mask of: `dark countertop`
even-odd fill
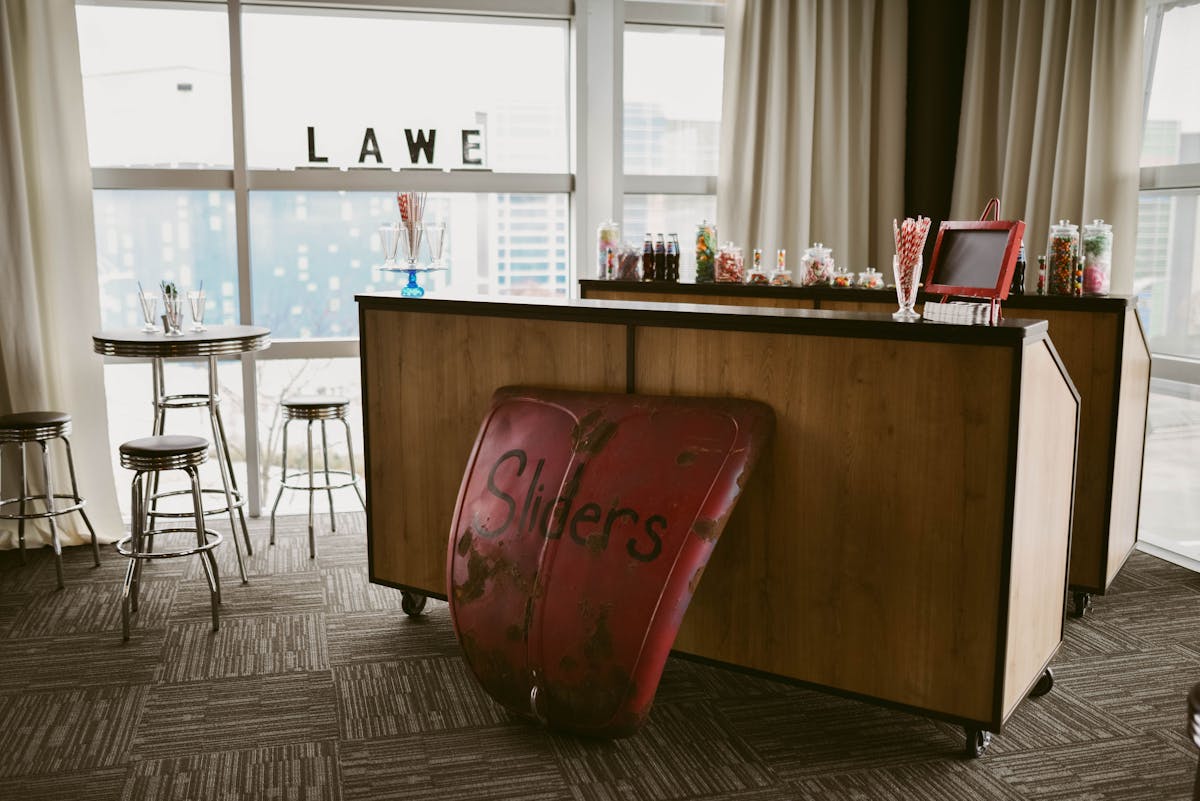
[[[1012,345],[1047,337],[1048,324],[1043,320],[1006,319],[997,326],[954,325],[922,321],[905,322],[893,320],[890,313],[849,312],[806,309],[787,309],[675,303],[651,303],[489,295],[439,295],[413,299],[402,297],[399,292],[357,293],[360,310],[397,310],[426,313],[571,321],[608,324],[743,331],[966,344]],[[618,288],[617,282],[599,282]]]
[[[605,290],[627,292],[695,294],[699,296],[754,297],[786,297],[801,300],[820,300],[854,302],[896,303],[895,287],[878,290],[855,288],[813,287],[781,287],[727,283],[696,284],[692,283],[616,281],[589,279],[583,279],[578,282],[581,290]],[[1137,298],[1133,296],[1118,295],[1073,297],[1067,296],[1043,296],[1024,294],[1012,295],[1002,303],[1004,308],[1013,309],[1085,311],[1123,311],[1136,306]],[[918,297],[918,302],[923,302],[929,297],[922,291]]]

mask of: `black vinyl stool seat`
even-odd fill
[[[121,466],[135,471],[132,483],[132,510],[131,533],[116,544],[118,552],[130,560],[122,587],[122,638],[128,640],[130,616],[138,610],[138,598],[143,562],[147,560],[199,555],[210,590],[213,630],[219,630],[220,581],[213,549],[223,541],[220,533],[204,528],[204,516],[197,468],[207,461],[208,441],[200,437],[181,435],[163,435],[143,438],[123,443],[119,449]],[[155,528],[150,522],[152,513],[150,503],[154,496],[150,489],[151,479],[156,482],[159,472],[165,470],[183,470],[190,478],[194,526],[186,527]],[[196,536],[196,546],[167,551],[156,551],[154,547],[155,534],[192,533]]]
[[[336,533],[336,526],[332,490],[348,487],[353,487],[365,511],[365,500],[359,487],[354,461],[350,427],[346,416],[349,405],[348,398],[332,395],[292,396],[281,401],[284,421],[282,455],[282,478],[271,512],[270,544],[275,545],[275,515],[285,488],[309,493],[308,516],[308,529],[310,558],[315,558],[314,509],[314,493],[326,492],[329,505],[331,532]],[[307,421],[307,471],[287,473],[287,441],[288,424],[294,421]],[[327,420],[340,420],[345,430],[349,470],[330,470],[329,455],[325,424]],[[317,484],[314,477],[313,424],[319,422],[320,426],[322,459],[324,483]],[[334,476],[344,479],[335,483]]]
[[[62,557],[56,517],[73,512],[78,512],[90,534],[95,566],[99,566],[99,546],[96,533],[84,510],[86,502],[79,494],[69,437],[71,430],[71,416],[67,413],[52,411],[31,411],[0,416],[0,452],[6,445],[15,445],[19,452],[19,494],[12,498],[4,498],[0,492],[0,519],[17,520],[19,545],[22,563],[26,562],[25,543],[25,520],[48,519],[52,546],[55,554],[58,589],[64,587]],[[52,467],[48,444],[55,439],[61,439],[65,448],[71,483],[71,494],[55,493],[52,481]],[[26,473],[25,447],[31,443],[38,443],[42,456],[43,494],[30,494]],[[33,512],[34,501],[41,501],[43,512]],[[15,513],[4,510],[12,506],[18,507]]]

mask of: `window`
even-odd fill
[[[80,0],[77,17],[94,193],[103,326],[137,326],[136,286],[153,287],[162,279],[207,290],[207,322],[268,325],[273,347],[247,358],[253,370],[223,361],[219,370],[225,420],[239,471],[255,477],[247,493],[251,515],[274,496],[266,481],[278,473],[276,402],[288,390],[348,392],[357,385],[357,292],[397,286],[400,275],[380,271],[379,224],[394,219],[396,190],[429,191],[427,215],[447,223],[447,271],[423,277],[434,291],[568,296],[576,292],[571,255],[591,242],[597,221],[573,206],[592,173],[622,170],[607,146],[589,161],[576,152],[590,140],[626,141],[626,217],[638,241],[647,225],[688,239],[697,221],[714,213],[724,6],[718,0],[690,2],[624,1],[626,29],[584,24],[571,15],[584,4],[553,0],[450,0],[413,13],[388,2],[229,4],[180,0]],[[149,368],[115,360],[105,366],[113,444],[148,431]],[[626,125],[591,114],[580,123],[580,97],[600,85],[618,96],[626,90]],[[589,62],[574,63],[573,35],[585,36],[591,53],[624,51],[629,82]],[[168,388],[202,383],[202,365],[170,365]]]
[[[1146,46],[1151,68],[1147,70],[1146,110],[1141,161],[1141,185],[1134,289],[1139,298],[1139,312],[1151,344],[1152,364],[1139,536],[1144,544],[1200,564],[1200,530],[1187,522],[1200,519],[1200,87],[1194,77],[1200,73],[1200,53],[1193,44],[1200,35],[1200,3],[1150,1],[1147,5]]]

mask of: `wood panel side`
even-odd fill
[[[724,395],[758,399],[772,406],[778,418],[773,447],[759,464],[713,555],[675,644],[683,651],[895,702],[980,721],[991,721],[996,693],[999,587],[1004,539],[1012,351],[1006,348],[653,328],[638,330],[635,365],[638,392],[690,395]]]
[[[754,307],[811,309],[816,307],[815,301],[781,297],[733,297],[717,294],[709,295],[674,293],[667,290],[651,293],[588,289],[585,299],[658,303],[681,303],[707,305],[749,306]]]
[[[1151,357],[1140,331],[1135,309],[1126,313],[1123,340],[1123,354],[1120,381],[1118,416],[1115,444],[1112,492],[1112,506],[1108,542],[1106,584],[1114,579],[1136,542],[1141,491]]]
[[[444,594],[446,545],[462,474],[493,392],[499,386],[518,384],[591,391],[624,392],[626,388],[626,330],[624,326],[393,311],[366,310],[362,335],[369,385],[363,387],[364,411],[371,440],[366,457],[370,497],[371,577],[379,580]]]
[[[1073,468],[1075,463],[1077,404],[1045,341],[1027,345],[1023,361],[1012,539],[1008,628],[1003,714],[1005,719],[1021,700],[1061,642],[1071,521]]]
[[[1115,371],[1118,342],[1117,330],[1119,317],[1111,314],[1097,314],[1068,311],[1043,311],[1038,314],[1048,320],[1050,337],[1081,397],[1079,444],[1071,554],[1070,585],[1102,592],[1107,586],[1106,570],[1109,534],[1108,520],[1110,476],[1113,468],[1112,428],[1115,423],[1114,386],[1118,378]]]

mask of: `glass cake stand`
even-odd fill
[[[401,290],[401,296],[406,297],[420,298],[425,294],[425,290],[419,284],[417,278],[418,274],[446,271],[447,266],[430,265],[426,266],[408,265],[400,265],[390,266],[385,264],[379,268],[383,271],[407,273],[409,278],[406,284]]]

